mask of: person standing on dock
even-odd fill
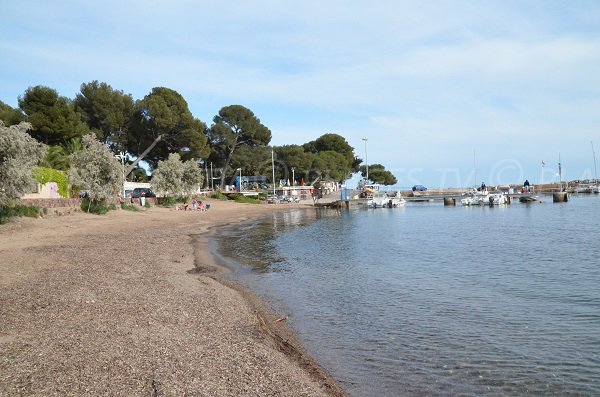
[[[530,190],[530,182],[526,179],[524,183],[523,188],[524,192],[529,192]]]

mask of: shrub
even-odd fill
[[[91,201],[87,198],[83,198],[81,202],[81,207],[82,211],[93,213],[99,215],[105,214],[110,210],[115,210],[116,208],[115,204],[107,205],[103,202]]]
[[[17,216],[21,217],[23,216],[36,218],[40,215],[40,210],[38,207],[34,206],[17,205],[13,207],[5,206],[0,206],[0,224],[4,224],[8,222],[11,217]]]
[[[68,185],[69,185],[68,177],[66,176],[64,172],[50,168],[38,167],[33,170],[33,175],[37,182],[43,185],[49,182],[56,182],[58,186],[58,192],[61,197],[65,198],[69,197]]]
[[[158,197],[157,200],[157,204],[164,207],[170,207],[176,205],[178,201],[177,200],[176,198],[172,197]]]
[[[212,194],[212,198],[214,198],[220,200],[228,200],[228,199],[227,195],[223,194],[221,191],[217,190]]]
[[[236,195],[231,195],[232,199],[239,203],[256,204],[260,204],[261,202],[260,200],[246,196],[242,194],[234,194]]]

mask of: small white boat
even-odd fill
[[[381,208],[386,207],[391,208],[404,206],[406,204],[406,200],[401,196],[398,191],[394,196],[389,196],[383,192],[373,196],[373,197],[368,203],[369,206],[375,208]]]
[[[490,205],[488,206],[508,204],[509,200],[507,195],[503,193],[490,193],[487,191],[474,191],[470,192],[468,196],[461,199],[461,204],[466,206],[479,205]]]

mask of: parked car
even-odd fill
[[[425,186],[421,185],[414,185],[412,188],[412,190],[413,192],[418,191],[420,192],[427,191],[427,188]]]
[[[139,198],[143,196],[146,197],[156,197],[152,190],[148,188],[135,188],[131,193],[131,198]]]

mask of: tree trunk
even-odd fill
[[[231,148],[224,166],[223,170],[221,174],[220,187],[222,189],[224,189],[225,185],[225,178],[232,156],[237,145],[237,141]]]
[[[147,149],[139,156],[137,158],[129,167],[125,172],[125,176],[124,174],[125,179],[136,167],[139,162],[151,151],[162,138],[162,135],[159,135]]]

